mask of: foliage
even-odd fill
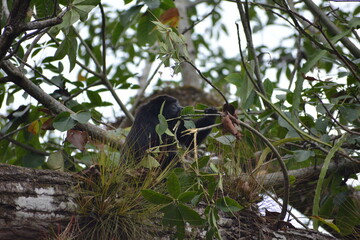
[[[284,175],[290,175],[292,190],[291,194],[296,196],[304,182],[312,186],[303,203],[290,202],[305,214],[318,220],[337,236],[356,236],[356,228],[360,224],[357,195],[359,189],[346,185],[347,179],[357,179],[358,168],[352,167],[359,162],[360,136],[360,80],[359,19],[360,5],[354,2],[349,3],[349,10],[328,1],[320,1],[317,6],[311,1],[252,1],[244,3],[237,1],[206,1],[192,2],[188,12],[189,27],[179,32],[176,28],[181,22],[172,0],[138,1],[126,0],[117,6],[94,0],[51,1],[37,0],[7,1],[7,3],[11,18],[4,9],[1,17],[0,56],[0,103],[1,109],[0,128],[0,162],[36,168],[78,171],[91,164],[92,157],[103,147],[104,142],[116,146],[127,133],[126,129],[104,131],[95,127],[104,125],[109,111],[120,108],[130,120],[131,114],[119,97],[126,91],[137,92],[140,98],[152,80],[157,88],[166,84],[177,86],[176,81],[158,73],[166,67],[174,74],[180,72],[183,61],[193,61],[194,66],[231,101],[236,102],[238,119],[263,135],[280,153],[281,161],[276,160],[273,149],[251,130],[244,130],[242,140],[238,141],[233,136],[214,130],[206,145],[212,160],[200,158],[195,162],[202,166],[203,159],[211,171],[200,174],[200,165],[184,170],[176,169],[167,178],[167,194],[150,188],[141,192],[146,199],[162,207],[165,225],[176,226],[178,237],[183,235],[185,222],[196,225],[207,221],[211,233],[216,234],[216,211],[239,210],[234,198],[243,205],[243,196],[227,196],[220,191],[231,191],[221,184],[223,180],[236,179],[243,174],[250,179],[258,179],[269,173],[279,172],[282,160],[289,171],[281,170]],[[315,167],[322,168],[319,184],[300,178],[298,172]],[[196,203],[205,198],[208,205],[205,218],[194,211]],[[190,49],[184,35],[190,31],[194,49]],[[236,14],[236,27],[229,18],[230,12]],[[251,185],[257,194],[262,187]],[[214,89],[204,82],[201,88]],[[313,173],[310,179],[317,179],[320,175]],[[169,216],[170,210],[176,212],[176,216]],[[130,103],[138,103],[137,99],[131,99]],[[266,191],[282,192],[271,188]],[[195,53],[195,60],[188,56]],[[242,187],[242,193],[249,192]]]
[[[221,191],[223,189],[222,182],[218,180],[222,176],[217,172],[207,172],[201,171],[207,164],[210,159],[209,157],[204,157],[193,163],[187,170],[180,168],[174,169],[168,176],[166,182],[168,194],[163,194],[150,189],[142,190],[142,194],[146,200],[161,207],[160,211],[163,212],[162,223],[165,226],[176,227],[176,238],[181,239],[185,238],[185,227],[187,222],[193,226],[200,226],[207,229],[207,239],[217,238],[221,238],[217,221],[219,220],[218,211],[221,211],[233,213],[239,211],[243,208],[237,201],[223,195]],[[197,210],[202,205],[205,209],[204,214],[200,215]]]
[[[92,160],[94,164],[91,168],[80,173],[79,177],[82,183],[78,186],[78,190],[77,204],[79,208],[80,217],[78,223],[80,231],[72,233],[76,235],[80,239],[133,239],[137,238],[146,239],[160,234],[163,229],[159,229],[156,225],[159,208],[143,199],[141,195],[141,189],[146,188],[154,188],[161,192],[163,188],[162,184],[163,175],[158,173],[156,170],[147,172],[142,175],[135,172],[133,164],[128,162],[125,164],[119,164],[118,155],[113,152],[110,148],[96,155]]]

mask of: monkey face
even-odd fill
[[[150,109],[151,109],[151,113],[157,116],[160,112],[162,113],[163,116],[167,119],[175,118],[179,116],[182,109],[183,108],[179,105],[178,100],[172,97],[165,95],[161,96],[159,96],[150,101],[150,102],[143,107]],[[162,112],[161,112],[161,108],[164,103],[163,107]]]
[[[163,109],[163,114],[166,119],[175,118],[179,116],[182,109],[182,108],[177,101],[176,102],[166,103],[165,104],[164,111]]]

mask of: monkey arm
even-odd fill
[[[194,134],[185,134],[182,132],[187,130],[186,129],[184,125],[184,121],[181,121],[181,122],[177,131],[177,138],[181,144],[182,145],[186,147],[191,149],[194,148]],[[214,124],[216,120],[216,116],[205,116],[201,118],[194,121],[196,128],[201,128],[209,126]],[[211,130],[212,129],[207,129],[205,130],[200,131],[195,135],[197,135],[196,139],[197,145],[201,144],[202,141],[210,134]],[[208,108],[204,110],[205,114],[215,114],[219,112],[214,108]]]

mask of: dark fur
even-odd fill
[[[129,153],[127,159],[132,159],[139,163],[145,155],[148,148],[175,142],[173,138],[163,133],[162,139],[164,143],[160,144],[160,140],[158,135],[155,130],[156,125],[159,123],[158,117],[162,104],[165,102],[162,114],[166,119],[171,119],[179,116],[182,109],[177,100],[177,99],[167,95],[163,95],[154,98],[144,105],[140,107],[135,117],[135,120],[125,142],[125,151]],[[176,136],[180,143],[182,145],[187,148],[193,148],[193,135],[186,135],[182,136],[181,132],[185,130],[184,123],[182,119],[176,132]],[[164,151],[164,156],[158,159],[163,167],[168,165],[172,161],[176,154],[176,144],[172,144],[171,146],[162,147],[161,151]],[[196,129],[214,124],[217,116],[206,116],[195,121]],[[200,144],[208,135],[211,131],[211,129],[198,132],[197,137],[197,144]],[[174,120],[172,121],[168,121],[168,128],[172,131],[178,120]],[[217,110],[213,108],[205,109],[205,113],[217,113]]]

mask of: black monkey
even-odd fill
[[[138,162],[144,157],[147,149],[158,146],[165,145],[161,150],[165,155],[159,160],[162,167],[166,167],[176,155],[176,144],[170,144],[174,142],[174,138],[165,134],[162,135],[162,144],[155,129],[156,125],[159,123],[158,114],[160,113],[162,105],[164,104],[162,114],[167,119],[171,119],[179,117],[182,109],[176,98],[166,95],[162,95],[156,97],[140,107],[135,117],[135,119],[131,129],[126,139],[125,144],[126,158]],[[194,135],[182,135],[181,132],[185,130],[184,121],[180,119],[180,123],[175,134],[180,144],[187,148],[193,148]],[[206,127],[215,123],[216,116],[206,116],[194,121],[196,128]],[[197,144],[200,144],[208,135],[211,131],[211,128],[203,131],[199,131],[197,134]],[[168,121],[168,128],[172,131],[179,119],[177,119]],[[218,112],[215,108],[209,108],[204,110],[206,114],[214,114]]]

